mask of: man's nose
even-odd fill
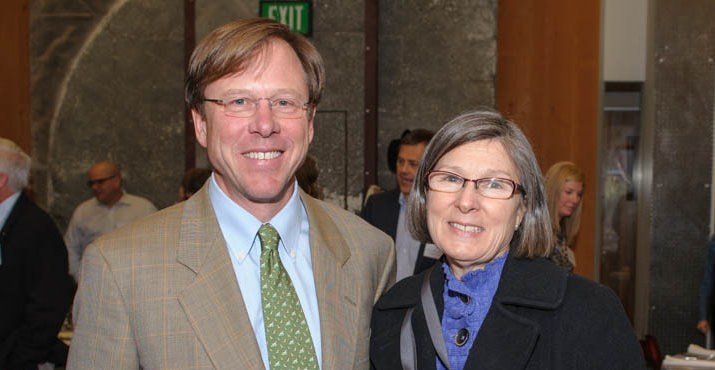
[[[256,112],[254,124],[254,130],[262,136],[267,137],[273,133],[278,131],[278,126],[271,109],[270,103],[267,99],[262,99],[257,102]]]

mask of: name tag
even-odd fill
[[[423,255],[426,257],[434,259],[439,259],[443,254],[443,252],[435,245],[431,243],[427,243],[425,246]]]

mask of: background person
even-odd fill
[[[413,238],[408,230],[406,214],[406,205],[419,163],[426,147],[435,133],[425,129],[415,129],[404,133],[399,143],[395,163],[396,184],[399,186],[395,189],[375,194],[368,198],[366,204],[361,213],[361,217],[390,236],[395,242],[397,267],[396,280],[398,281],[405,277],[410,276],[432,266],[441,255],[440,251],[432,244],[421,243]]]
[[[16,370],[37,369],[39,364],[50,362],[55,365],[64,365],[67,355],[67,347],[58,340],[57,336],[69,308],[74,292],[74,285],[68,273],[67,253],[60,231],[47,213],[35,205],[23,192],[28,183],[31,160],[14,142],[0,137],[0,295],[2,299],[0,305],[0,369]]]
[[[699,294],[699,319],[696,326],[699,331],[705,335],[709,335],[710,327],[710,319],[712,315],[713,303],[712,298],[713,296],[715,267],[715,235],[712,235],[706,244],[706,255],[704,273],[703,278],[701,282]],[[705,343],[710,343],[712,338],[708,338]]]
[[[100,161],[89,168],[87,184],[90,188],[94,197],[83,202],[74,211],[64,236],[69,258],[69,272],[77,281],[80,263],[85,248],[102,234],[120,227],[156,211],[156,207],[147,199],[127,193],[122,189],[122,176],[119,166],[108,161]]]
[[[552,224],[553,233],[555,237],[555,245],[549,258],[558,265],[572,271],[576,264],[575,255],[572,249],[573,244],[579,229],[582,209],[582,202],[585,180],[584,172],[571,162],[563,161],[552,165],[545,175],[545,182],[547,201]]]
[[[418,170],[410,198],[408,215],[411,230],[417,240],[435,243],[445,254],[445,258],[431,269],[398,282],[378,301],[373,312],[371,344],[371,362],[375,369],[424,368],[480,369],[645,369],[644,356],[620,302],[611,290],[594,282],[567,272],[542,258],[550,252],[552,234],[538,165],[530,145],[518,127],[495,112],[475,111],[460,115],[441,128],[428,146]]]
[[[186,171],[182,179],[178,192],[178,196],[177,200],[180,202],[188,199],[202,187],[211,175],[211,170],[204,168],[193,168]]]
[[[233,21],[207,34],[191,55],[185,88],[198,143],[205,147],[214,172],[208,183],[191,198],[103,237],[85,251],[80,282],[74,307],[76,326],[70,350],[69,369],[184,369],[189,368],[244,369],[365,369],[368,365],[369,320],[373,303],[394,280],[394,250],[391,239],[351,213],[313,198],[299,190],[294,174],[306,156],[313,137],[315,113],[325,84],[324,61],[313,45],[303,36],[274,21],[260,18]]]
[[[322,200],[324,197],[322,186],[318,183],[318,179],[320,172],[315,159],[312,155],[307,155],[304,161],[298,169],[296,173],[296,177],[298,184],[303,191],[315,198]]]

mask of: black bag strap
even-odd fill
[[[434,265],[426,271],[421,287],[421,300],[429,333],[434,347],[438,356],[447,370],[450,370],[446,347],[442,333],[442,329],[438,314],[429,282],[431,274],[436,265]],[[401,326],[400,345],[402,366],[404,370],[416,370],[416,344],[412,327],[411,322],[414,307],[408,309]]]

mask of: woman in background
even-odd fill
[[[546,194],[553,232],[555,239],[555,245],[549,258],[558,265],[572,271],[576,263],[575,257],[572,246],[580,225],[585,177],[583,172],[572,162],[563,161],[555,164],[547,171],[545,178]]]

